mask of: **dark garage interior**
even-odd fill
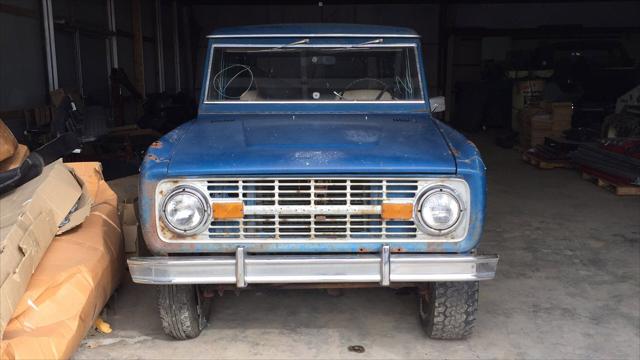
[[[0,0],[0,136],[9,131],[16,145],[0,161],[1,217],[11,213],[8,199],[30,181],[19,178],[32,171],[35,153],[46,168],[60,157],[66,163],[98,163],[99,177],[88,181],[77,167],[71,172],[84,190],[95,181],[115,191],[113,214],[119,251],[107,246],[111,258],[86,295],[77,286],[65,296],[90,298],[74,307],[84,311],[55,323],[27,313],[27,303],[46,308],[65,307],[62,286],[31,290],[35,283],[59,283],[42,279],[37,259],[10,309],[0,348],[3,358],[71,357],[78,359],[135,358],[560,358],[640,358],[640,21],[640,1],[251,1],[175,0]],[[210,34],[228,27],[271,24],[331,24],[326,29],[344,24],[378,25],[409,28],[419,35],[421,64],[424,68],[423,94],[432,99],[433,118],[461,133],[478,147],[486,168],[486,214],[480,220],[481,242],[469,254],[499,254],[500,260],[493,281],[481,282],[473,335],[464,340],[438,341],[425,336],[416,315],[415,288],[407,286],[372,288],[364,286],[249,286],[245,292],[221,286],[205,293],[213,303],[208,323],[198,338],[180,343],[166,335],[159,317],[155,286],[133,283],[124,259],[149,255],[139,226],[145,206],[141,198],[156,196],[139,189],[140,172],[149,147],[158,149],[170,142],[175,129],[206,112],[202,99],[206,91]],[[43,268],[55,245],[92,223],[91,214],[84,223],[66,233],[52,231],[44,247]],[[389,134],[404,131],[402,114],[396,114]],[[9,238],[8,222],[0,224],[2,250]],[[321,153],[328,142],[313,142],[309,149]],[[95,195],[89,214],[99,212],[100,196]],[[61,250],[67,256],[62,263],[74,263],[79,255]],[[444,96],[444,111],[435,113],[434,102]],[[332,166],[342,160],[327,155],[323,166]],[[312,44],[313,38],[282,46]],[[252,114],[267,119],[273,114],[266,111]],[[24,258],[33,250],[20,243]],[[203,143],[203,156],[222,156],[208,151]],[[386,90],[374,87],[379,101]],[[330,94],[344,100],[348,91]],[[319,58],[340,62],[339,55]]]

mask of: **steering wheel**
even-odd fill
[[[253,85],[254,81],[254,74],[248,66],[241,64],[233,64],[224,68],[214,75],[212,82],[214,90],[225,99],[240,99],[244,94],[250,90]],[[246,89],[242,92],[240,96],[230,96],[225,94],[227,87],[239,76],[245,72],[249,72],[250,79],[249,84]],[[223,83],[221,77],[224,73],[234,68],[238,68],[236,72],[226,82],[226,84]]]
[[[376,101],[380,100],[389,87],[389,85],[383,81],[379,79],[375,78],[361,78],[353,81],[346,86],[343,91],[343,94],[347,91],[351,89],[351,87],[357,83],[364,81],[373,81],[383,85],[382,89],[375,98]],[[376,89],[371,89],[374,90]]]

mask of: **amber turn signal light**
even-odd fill
[[[413,203],[382,203],[382,218],[388,220],[394,219],[395,220],[409,220],[413,218]]]
[[[214,219],[239,219],[243,217],[244,213],[244,208],[242,202],[220,202],[218,203],[212,203],[212,213]]]

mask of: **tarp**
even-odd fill
[[[1,118],[0,120],[0,162],[11,157],[14,153],[18,145],[18,144],[13,134],[9,128],[5,124]]]
[[[16,309],[17,305],[25,291],[32,275],[55,235],[59,230],[59,225],[67,220],[68,214],[76,205],[83,192],[81,184],[60,160],[44,168],[40,175],[14,190],[2,195],[0,199],[0,337]],[[82,222],[82,218],[74,216],[74,221],[77,225]]]
[[[18,304],[13,317],[7,326],[0,347],[1,359],[47,359],[71,357],[88,331],[93,325],[99,314],[117,285],[124,267],[122,238],[117,209],[117,197],[102,178],[100,163],[67,163],[83,181],[93,201],[90,214],[81,225],[54,238],[35,271],[24,294]]]

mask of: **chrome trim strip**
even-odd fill
[[[442,256],[435,255],[405,254],[406,255],[396,256],[392,255],[392,263],[391,282],[409,282],[432,281],[459,281],[486,280],[494,278],[499,258],[497,255],[463,256],[450,255]]]
[[[379,254],[325,255],[256,255],[244,257],[244,280],[239,278],[237,255],[245,251],[239,249],[235,256],[154,257],[136,257],[128,259],[129,269],[134,282],[145,284],[237,284],[246,285],[253,284],[316,283],[379,283],[384,285],[386,276],[383,258],[384,250]],[[409,254],[390,254],[389,259],[389,284],[403,282],[464,281],[489,280],[494,278],[499,258],[495,255]]]
[[[235,35],[208,35],[207,38],[256,38],[283,37],[312,37],[316,38],[331,37],[379,37],[402,38],[420,38],[421,36],[417,34],[351,34],[347,33],[343,34],[329,34],[313,33],[311,34],[257,34]]]
[[[244,247],[238,247],[236,251],[236,262],[235,266],[236,286],[239,288],[243,288],[247,286],[246,280],[245,278],[246,274],[245,267],[246,267],[245,260],[245,251]]]
[[[380,286],[390,286],[390,249],[389,245],[383,245],[381,248],[381,277]]]
[[[332,49],[337,47],[349,49],[360,50],[378,47],[384,48],[387,47],[418,47],[414,42],[406,42],[402,43],[392,43],[374,44],[370,44],[359,46],[344,44],[300,44],[281,48],[284,49],[311,48],[327,48]],[[238,48],[266,48],[277,47],[283,44],[278,43],[270,44],[251,44],[229,43],[216,43],[211,47]]]
[[[346,100],[344,101],[328,100],[324,101],[250,101],[228,100],[223,101],[205,101],[204,104],[214,104],[216,105],[237,104],[249,105],[254,104],[316,104],[314,105],[323,104],[394,104],[425,104],[425,101],[421,100],[409,100],[388,101],[390,100],[372,101],[369,100],[363,101]]]
[[[201,100],[202,105],[207,103],[207,101],[210,86],[211,68],[213,64],[214,58],[213,60],[214,54],[214,46],[210,46],[208,50],[208,60],[206,71],[206,82],[201,85],[204,86],[204,93],[203,97]]]

